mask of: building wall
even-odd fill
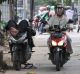
[[[7,22],[10,18],[9,11],[9,6],[7,2],[5,2],[1,4],[0,7],[2,14],[1,16],[1,20],[3,20]]]
[[[80,0],[73,0],[74,2],[74,7],[77,8],[78,15],[80,15]]]
[[[18,0],[17,4],[18,3],[17,11],[18,9],[18,15],[20,18],[21,19],[27,19],[25,18],[29,17],[29,5],[28,0]]]
[[[77,8],[78,12],[79,17],[80,15],[80,0],[78,0]]]
[[[26,14],[27,18],[30,17],[30,0],[25,0],[24,2],[25,2],[24,4],[25,6],[24,5],[27,15]]]
[[[78,0],[78,6],[80,6],[80,0]]]

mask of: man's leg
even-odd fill
[[[77,31],[78,33],[79,31],[79,27]]]
[[[73,50],[71,44],[71,39],[68,35],[67,37],[67,52],[71,54],[73,53]]]

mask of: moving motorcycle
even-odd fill
[[[66,50],[67,52],[66,46],[67,48],[67,42],[66,33],[64,31],[68,30],[66,28],[62,28],[62,30],[59,25],[54,25],[54,29],[52,29],[52,31],[48,41],[49,49],[50,49],[49,58],[50,59],[52,63],[56,65],[56,70],[59,71],[60,71],[60,68],[64,66],[63,65],[70,59],[66,59],[68,58],[67,55]]]
[[[9,38],[9,44],[13,45],[12,46],[11,56],[13,64],[14,69],[16,70],[20,70],[21,68],[21,64],[25,64],[27,60],[28,61],[31,57],[31,49],[28,44],[28,39],[26,38],[27,36],[27,32],[23,33],[18,34],[16,37],[13,37],[12,34]]]

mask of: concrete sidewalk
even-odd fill
[[[39,53],[36,51],[43,48],[44,50],[44,48],[48,50],[47,44],[47,40],[49,37],[50,36],[49,33],[44,33],[42,34],[38,35],[40,34],[38,34],[35,36],[33,38],[35,46],[33,49],[35,52],[36,50],[35,54]],[[80,53],[80,33],[72,32],[67,33],[69,34],[72,40],[72,44],[74,53],[73,52],[72,56],[77,55],[79,55]],[[3,47],[4,53],[4,61],[6,61],[8,65],[11,65],[12,64],[11,60],[11,56],[9,52],[8,54],[9,48],[7,47]],[[42,52],[41,50],[40,52]],[[75,31],[76,31],[76,30],[75,29]],[[1,49],[2,49],[2,48],[1,47]]]

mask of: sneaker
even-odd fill
[[[69,60],[70,58],[70,53],[67,53],[66,55],[66,59]]]

